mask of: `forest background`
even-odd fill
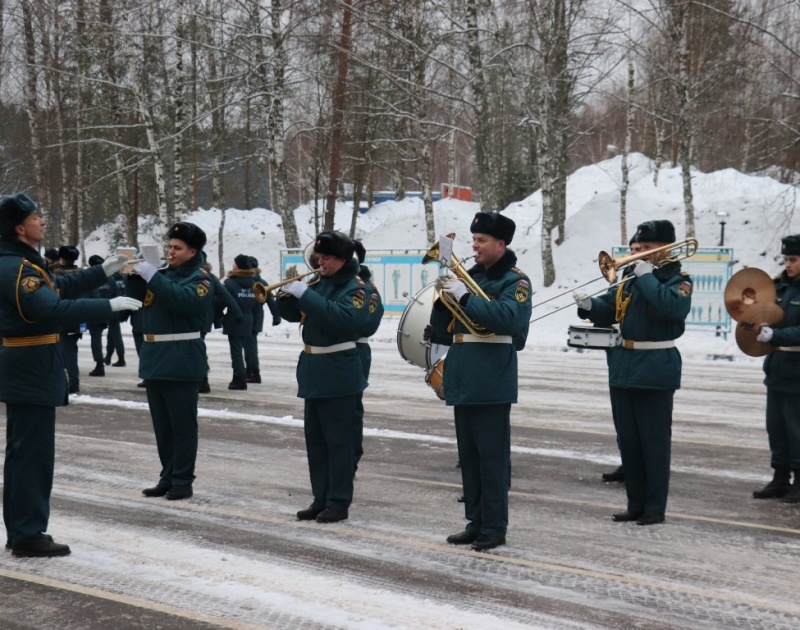
[[[628,242],[626,163],[630,152],[643,152],[659,163],[681,166],[687,237],[695,235],[692,172],[733,168],[797,185],[800,131],[800,1],[789,0],[265,0],[0,0],[0,163],[3,193],[24,191],[40,203],[49,221],[48,245],[78,244],[97,226],[121,218],[115,244],[137,244],[143,217],[162,228],[199,206],[222,208],[221,235],[226,208],[267,207],[279,215],[287,247],[302,247],[293,212],[298,205],[313,203],[316,229],[332,228],[337,199],[352,189],[352,233],[362,204],[371,205],[374,191],[389,188],[399,200],[411,189],[421,193],[429,242],[435,242],[433,192],[444,183],[472,188],[484,211],[500,210],[538,190],[542,192],[541,250],[545,287],[555,280],[552,247],[565,241],[567,173],[615,154],[623,156],[619,214],[620,243]]]

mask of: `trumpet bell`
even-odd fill
[[[265,285],[259,282],[255,282],[252,288],[253,293],[258,303],[262,304],[266,303],[268,295]]]

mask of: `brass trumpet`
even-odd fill
[[[457,320],[461,322],[474,336],[484,338],[492,337],[494,333],[488,331],[481,325],[474,322],[468,317],[459,303],[448,293],[439,290],[439,298]],[[449,265],[441,265],[454,273],[458,279],[464,283],[470,293],[478,297],[488,300],[490,299],[464,267],[465,260],[459,260],[455,255],[451,253]],[[436,242],[428,251],[422,259],[422,263],[439,262],[439,242]],[[446,235],[451,239],[455,237],[455,233]]]
[[[615,259],[605,251],[599,252],[598,263],[602,274],[608,282],[612,283],[616,281],[618,271],[643,258],[655,255],[656,266],[660,267],[666,264],[686,259],[694,255],[698,247],[698,241],[692,238],[689,238],[660,247]]]
[[[252,289],[257,301],[261,304],[265,303],[270,292],[271,292],[293,281],[302,279],[318,272],[315,268],[309,271],[298,275],[288,277],[280,281],[267,285],[265,285],[259,282],[255,282]]]

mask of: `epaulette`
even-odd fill
[[[200,267],[199,270],[204,276],[208,276],[209,274],[209,272],[205,269],[202,267]]]
[[[684,277],[690,277],[691,274],[683,270],[681,270],[678,274]]]
[[[512,267],[511,271],[516,273],[521,276],[526,276],[527,274],[520,269],[516,267]]]
[[[365,284],[362,278],[359,277],[361,276],[355,275],[354,278],[358,283],[361,288],[365,288],[366,285]]]

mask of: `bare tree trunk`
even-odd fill
[[[627,197],[629,186],[629,156],[631,149],[632,134],[634,122],[634,109],[633,104],[635,83],[634,82],[634,68],[632,56],[628,54],[628,69],[626,115],[625,139],[621,159],[621,163],[622,179],[620,191],[620,242],[623,246],[628,243],[627,228]]]
[[[25,66],[26,78],[25,88],[26,104],[26,109],[31,137],[31,152],[34,168],[34,189],[33,196],[41,207],[50,209],[51,203],[50,197],[47,189],[44,185],[44,168],[39,128],[38,81],[37,65],[32,12],[29,0],[21,0],[21,4],[23,19],[23,29],[25,41],[25,54],[26,62]]]
[[[276,208],[282,219],[286,247],[300,247],[299,237],[293,211],[289,206],[289,189],[285,153],[284,105],[287,90],[285,76],[287,62],[286,35],[283,31],[281,21],[283,11],[280,0],[272,0],[272,13],[271,17],[273,54],[273,92],[271,114],[268,119],[269,123],[270,142],[271,190],[274,185]]]
[[[333,109],[329,184],[324,221],[324,230],[331,230],[334,226],[335,211],[341,166],[343,131],[343,121],[345,105],[345,93],[347,82],[348,60],[351,43],[352,13],[352,0],[343,0],[343,18],[340,45],[338,55],[338,66],[337,79],[333,95]]]
[[[209,26],[206,28],[208,75],[206,84],[211,112],[211,153],[212,205],[222,209],[224,192],[220,164],[223,143],[224,111],[225,105],[221,97],[222,87],[218,68],[217,47],[212,29],[216,19],[213,9],[215,5],[214,0],[207,0],[205,11]]]
[[[225,208],[220,208],[220,221],[218,235],[219,272],[218,277],[223,278],[225,274],[224,249],[224,232],[227,212]]]
[[[184,20],[185,0],[177,0],[176,7],[176,20],[174,36],[176,61],[172,75],[173,105],[174,110],[173,141],[173,216],[169,217],[169,224],[174,222],[174,215],[182,213],[185,207],[183,185],[183,142],[184,128],[186,123],[184,105],[184,87],[183,42],[185,35]]]

